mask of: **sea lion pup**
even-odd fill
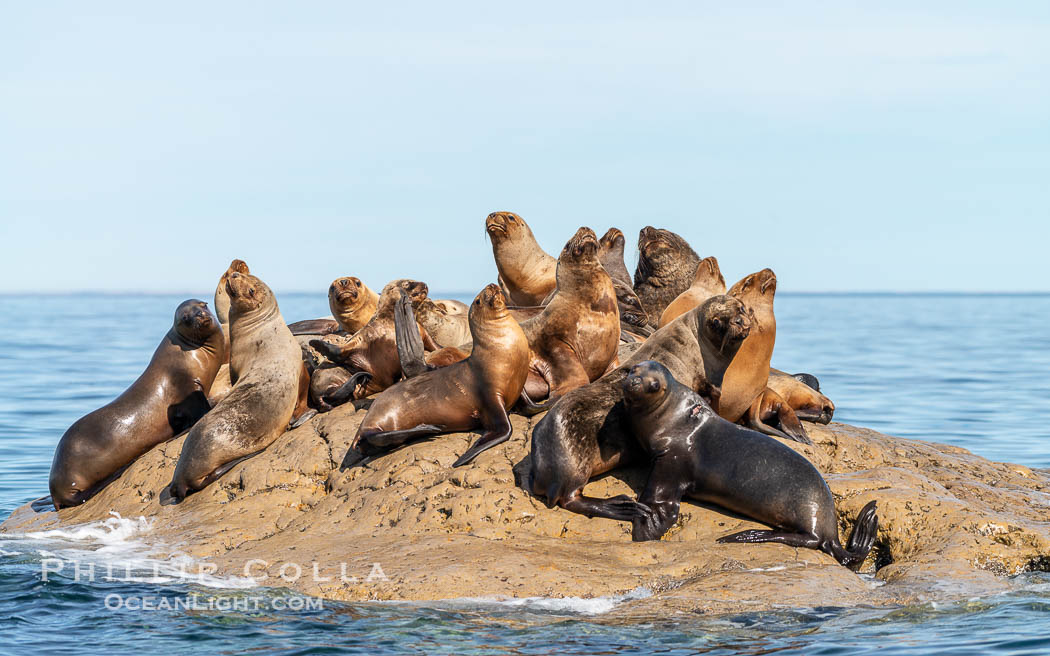
[[[498,272],[498,281],[506,296],[508,305],[517,306],[539,306],[556,285],[556,261],[540,247],[528,225],[520,216],[510,212],[495,212],[488,215],[485,224],[486,231],[491,240],[494,257]]]
[[[726,285],[717,260],[714,256],[709,256],[699,262],[691,286],[675,298],[664,310],[659,319],[658,325],[662,327],[674,319],[700,304],[712,296],[726,294]]]
[[[634,277],[634,289],[640,300],[652,327],[656,328],[663,311],[673,300],[690,286],[700,259],[684,239],[671,231],[648,226],[640,230],[638,244],[639,258]]]
[[[279,310],[275,296],[266,284],[254,275],[231,272],[227,279],[226,290],[230,298],[230,369],[233,386],[229,394],[189,431],[166,496],[173,500],[180,500],[216,480],[237,462],[263,450],[288,428],[293,418],[306,415],[309,377],[299,344],[288,328]]]
[[[738,298],[754,312],[751,331],[725,374],[720,402],[717,411],[724,418],[766,434],[806,443],[812,443],[793,410],[774,390],[768,388],[770,364],[776,338],[776,323],[773,308],[777,280],[773,271],[767,268],[741,279],[729,290],[728,295]]]
[[[634,363],[652,359],[661,362],[690,386],[716,402],[724,372],[750,330],[749,312],[740,300],[725,295],[714,297],[657,331],[630,356],[626,363],[593,383],[569,392],[537,423],[532,433],[531,466],[524,487],[533,494],[546,497],[548,507],[557,506],[587,516],[629,521],[638,514],[648,514],[648,508],[623,495],[608,500],[583,496],[582,491],[588,480],[621,465],[640,461],[641,452],[629,429],[623,408],[621,385]]]
[[[633,518],[634,541],[657,540],[676,522],[683,496],[714,504],[772,526],[779,530],[749,530],[720,538],[717,542],[776,542],[823,551],[848,568],[857,570],[866,557],[877,534],[876,501],[869,502],[861,511],[845,548],[839,543],[833,496],[820,473],[806,458],[778,441],[720,418],[700,395],[677,381],[661,363],[646,360],[633,366],[622,384],[624,402],[633,434],[653,460],[646,487],[638,501],[653,512]]]
[[[833,417],[835,409],[833,402],[820,391],[819,383],[815,377],[810,374],[797,374],[791,375],[772,367],[767,383],[768,387],[779,395],[795,413],[799,419],[827,425]]]
[[[481,427],[485,433],[452,466],[468,464],[481,452],[507,440],[513,431],[506,410],[518,399],[527,378],[530,356],[529,346],[522,328],[508,312],[504,295],[497,285],[491,283],[481,291],[474,300],[469,313],[473,347],[469,357],[451,365],[425,372],[396,384],[376,397],[361,424],[344,461],[344,467],[354,464],[364,455],[371,455],[391,449],[415,438],[449,432],[468,431]]]
[[[55,452],[49,479],[51,497],[56,509],[78,505],[89,499],[119,474],[128,465],[151,448],[174,437],[195,424],[211,408],[205,396],[225,358],[225,339],[218,320],[203,301],[191,299],[181,303],[175,311],[173,324],[159,344],[144,372],[116,399],[73,423],[61,438]]]
[[[323,397],[327,404],[334,406],[385,390],[403,377],[397,349],[395,333],[394,311],[398,300],[405,294],[415,306],[426,298],[429,289],[425,283],[407,279],[399,279],[390,282],[382,289],[374,316],[344,344],[338,345],[321,340],[311,340],[308,344],[334,363],[346,366],[354,375],[344,385]],[[424,343],[426,351],[434,351],[437,346],[423,327],[416,322],[416,326]]]

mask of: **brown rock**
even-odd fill
[[[267,451],[236,466],[217,482],[176,506],[160,506],[158,496],[171,477],[184,437],[154,448],[87,504],[55,513],[20,507],[0,527],[0,532],[23,532],[102,520],[113,510],[125,517],[145,516],[155,521],[146,539],[162,553],[180,551],[218,565],[218,575],[269,575],[263,584],[285,586],[330,599],[437,599],[461,597],[609,596],[647,587],[653,596],[620,604],[611,617],[643,618],[677,612],[719,612],[793,606],[879,604],[973,595],[1006,587],[1005,575],[1050,568],[1050,477],[1046,471],[988,461],[960,448],[892,437],[842,424],[806,425],[814,445],[784,442],[808,457],[824,473],[836,500],[843,539],[866,501],[878,499],[880,524],[876,546],[862,570],[876,577],[858,577],[823,553],[774,545],[716,544],[715,538],[759,525],[718,509],[684,502],[680,521],[661,542],[632,543],[628,524],[549,509],[515,483],[528,466],[528,435],[533,421],[514,414],[512,440],[483,454],[470,466],[452,470],[451,464],[477,436],[458,434],[416,443],[350,470],[337,469],[364,413],[343,405],[282,436]],[[636,494],[644,483],[645,471],[627,469],[590,483],[587,495]]]

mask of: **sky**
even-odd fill
[[[324,292],[335,277],[354,274],[376,289],[395,277],[422,279],[435,291],[475,292],[497,276],[483,225],[487,213],[505,209],[523,215],[546,251],[555,256],[579,226],[619,227],[629,236],[628,268],[634,271],[636,232],[648,224],[683,234],[701,256],[716,255],[729,283],[768,265],[777,272],[781,291],[1050,291],[1043,267],[1050,228],[1050,2],[639,3],[606,1],[565,3],[354,2],[6,3],[0,17],[0,291],[180,291],[209,295],[231,259],[240,257],[275,290]]]

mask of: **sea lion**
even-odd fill
[[[556,285],[556,273],[557,261],[540,247],[528,225],[520,216],[510,212],[493,212],[486,219],[486,231],[491,240],[494,257],[498,272],[498,281],[508,300],[508,306],[539,306]]]
[[[640,230],[638,244],[639,258],[634,277],[634,288],[648,317],[650,326],[656,328],[663,311],[673,300],[690,286],[700,259],[684,239],[671,231],[648,226]]]
[[[742,424],[760,432],[805,443],[811,443],[795,413],[774,390],[768,388],[770,364],[776,338],[776,324],[773,306],[777,280],[773,271],[767,268],[739,280],[727,293],[743,301],[754,313],[751,331],[725,374],[718,412],[725,419]]]
[[[700,395],[678,382],[664,366],[651,360],[633,365],[622,385],[626,411],[633,434],[653,460],[646,486],[638,501],[653,511],[633,518],[633,540],[640,541],[659,539],[676,521],[683,496],[714,504],[772,526],[778,530],[748,530],[720,538],[721,543],[775,542],[823,551],[848,568],[857,570],[868,554],[876,536],[878,524],[875,500],[868,502],[861,511],[845,548],[839,543],[834,499],[823,477],[805,457],[776,440],[720,418]]]
[[[479,440],[455,462],[454,467],[467,464],[483,451],[507,440],[513,430],[506,411],[519,397],[528,373],[530,349],[522,328],[507,311],[505,296],[496,284],[489,284],[476,296],[469,313],[473,349],[466,359],[448,366],[424,372],[394,385],[377,396],[361,424],[344,461],[344,467],[355,463],[364,455],[372,455],[398,446],[411,439],[448,432],[467,431],[482,427],[485,431]],[[410,308],[402,302],[401,308],[410,312]]]
[[[468,313],[461,312],[455,301],[437,300],[426,298],[413,305],[414,315],[419,324],[423,327],[437,345],[441,347],[453,347],[469,342],[471,338],[471,333]]]
[[[652,332],[647,314],[633,288],[630,275],[626,267],[624,257],[625,237],[619,229],[614,227],[609,229],[599,241],[599,260],[613,281],[622,327],[627,332],[647,337]]]
[[[539,315],[521,323],[531,349],[530,378],[526,384],[527,402],[547,398],[546,405],[529,404],[534,412],[547,407],[567,392],[597,379],[615,365],[621,329],[612,280],[596,256],[599,248],[597,237],[591,228],[581,227],[567,243],[560,254],[557,266],[557,293]]]
[[[691,286],[675,298],[664,310],[659,319],[658,325],[662,327],[682,314],[699,305],[712,296],[726,294],[726,284],[716,257],[710,256],[700,261],[696,269]]]
[[[194,425],[210,408],[206,395],[226,355],[226,343],[219,321],[202,301],[191,299],[180,304],[175,312],[173,324],[161,341],[144,372],[115,400],[78,420],[65,432],[57,446],[49,478],[51,497],[57,509],[77,505],[87,500],[118,475],[128,465],[155,445],[170,439]]]
[[[328,292],[329,305],[333,316],[340,326],[347,334],[352,335],[365,326],[375,314],[378,306],[379,296],[358,278],[351,276],[338,278],[331,283]]]
[[[629,429],[623,410],[621,385],[632,365],[645,360],[658,360],[693,389],[709,397],[716,404],[724,372],[750,330],[750,313],[739,299],[723,295],[714,297],[658,330],[631,355],[624,364],[596,381],[566,394],[536,425],[532,433],[531,463],[525,486],[532,494],[545,497],[548,507],[557,506],[587,516],[629,521],[638,514],[648,514],[648,508],[623,495],[609,499],[586,497],[581,493],[588,480],[621,465],[640,461],[641,452]]]
[[[230,299],[226,289],[226,284],[230,275],[235,272],[242,274],[250,274],[249,266],[242,260],[238,259],[234,259],[220,278],[214,294],[214,306],[216,315],[222,327],[228,343],[229,335],[228,329],[229,323]],[[227,352],[227,358],[230,356]]]
[[[334,363],[345,366],[350,372],[363,376],[352,377],[339,389],[324,396],[325,402],[333,406],[383,391],[403,377],[397,349],[394,316],[395,307],[402,295],[406,295],[415,306],[427,297],[428,289],[425,283],[407,279],[399,279],[390,282],[382,289],[374,316],[344,344],[338,345],[322,340],[311,340],[308,344]],[[414,322],[428,352],[438,348],[423,327]]]
[[[205,417],[194,425],[186,439],[171,482],[162,501],[179,500],[213,482],[239,461],[263,450],[288,428],[293,418],[303,416],[307,411],[309,377],[298,342],[287,327],[271,289],[255,275],[236,272],[229,273],[225,289],[230,298],[229,324],[231,349],[230,366],[232,389]]]
[[[772,367],[767,383],[768,387],[779,395],[795,413],[799,419],[824,424],[829,423],[833,417],[835,409],[834,403],[820,391],[819,381],[813,375],[804,373],[791,375]]]

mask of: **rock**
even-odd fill
[[[621,604],[610,617],[644,618],[678,612],[720,612],[823,605],[887,604],[970,595],[1006,588],[1006,576],[1050,567],[1050,477],[1046,471],[990,462],[961,448],[892,437],[842,424],[806,425],[814,445],[784,442],[810,459],[825,476],[836,500],[843,541],[864,503],[876,498],[880,520],[877,542],[862,571],[876,576],[858,577],[823,553],[777,545],[717,544],[718,537],[759,525],[715,508],[684,501],[680,521],[660,542],[632,543],[628,524],[550,509],[517,486],[528,466],[528,435],[534,421],[514,415],[512,440],[484,453],[469,466],[452,470],[451,464],[478,436],[460,433],[420,442],[343,472],[337,468],[365,412],[347,404],[283,435],[263,453],[237,465],[219,481],[175,506],[160,506],[158,496],[171,479],[184,436],[159,446],[131,465],[120,478],[84,505],[56,512],[36,512],[26,504],[0,526],[0,532],[25,532],[106,519],[111,512],[154,519],[148,538],[161,554],[180,551],[218,566],[217,575],[268,575],[260,584],[284,586],[331,599],[429,600],[461,597],[612,596],[647,587],[653,595]],[[612,472],[587,486],[588,495],[638,494],[645,479],[644,469]]]

